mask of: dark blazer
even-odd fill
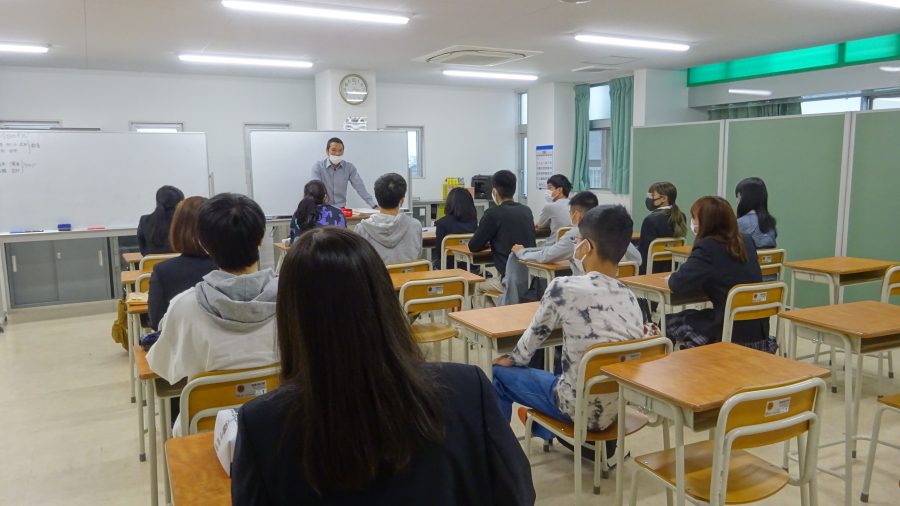
[[[641,228],[638,249],[644,262],[640,267],[640,274],[644,274],[648,273],[649,254],[649,247],[651,242],[659,238],[670,237],[674,237],[674,232],[669,222],[670,210],[656,210],[649,215],[643,220]],[[653,268],[649,272],[667,272],[671,270],[671,265],[670,261],[659,261],[654,264]]]
[[[172,253],[173,250],[169,242],[169,237],[168,232],[165,236],[163,243],[156,243],[151,241],[148,235],[148,228],[151,215],[141,215],[137,229],[137,234],[139,249],[142,255]]]
[[[151,326],[154,330],[158,330],[159,325],[168,308],[172,298],[199,283],[206,274],[217,269],[215,262],[207,256],[199,257],[188,256],[182,255],[161,262],[155,265],[151,277],[148,299],[148,310]]]
[[[241,506],[298,505],[422,505],[434,506],[467,505],[532,505],[535,499],[530,465],[507,420],[503,419],[491,384],[480,369],[472,366],[433,363],[424,365],[442,388],[441,397],[444,401],[446,440],[441,444],[425,447],[413,456],[409,464],[395,476],[376,481],[363,494],[318,496],[305,482],[297,457],[301,451],[297,435],[284,424],[291,406],[291,387],[285,386],[245,404],[239,411],[238,432],[232,468],[232,504]]]
[[[535,247],[535,226],[531,209],[527,206],[510,200],[486,210],[469,244],[471,251],[475,252],[484,250],[490,245],[494,264],[501,276],[505,276],[506,264],[513,245],[520,244],[526,247]]]
[[[443,240],[447,235],[460,234],[470,234],[475,232],[477,225],[476,219],[470,222],[461,221],[455,215],[447,215],[435,221],[436,233],[435,254],[432,255],[434,267],[439,268],[441,261],[440,257],[441,253],[441,245]],[[452,257],[448,256],[447,266],[452,265]]]
[[[695,243],[690,257],[678,270],[670,276],[668,284],[673,293],[687,293],[701,289],[713,304],[713,308],[699,311],[688,316],[687,322],[695,331],[715,341],[721,340],[725,314],[725,308],[729,290],[736,285],[747,283],[758,283],[763,281],[755,247],[751,236],[743,235],[747,258],[746,263],[733,259],[728,253],[724,244],[712,238],[705,238]],[[732,342],[750,342],[766,339],[769,335],[769,319],[765,319],[736,322],[732,336]]]

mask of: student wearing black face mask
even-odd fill
[[[687,233],[687,223],[685,215],[676,205],[677,191],[676,187],[670,182],[658,182],[650,185],[645,204],[652,213],[644,219],[641,227],[640,238],[638,249],[644,261],[640,268],[640,274],[668,271],[668,262],[657,262],[648,268],[648,251],[651,242],[659,238],[672,237],[684,237]]]

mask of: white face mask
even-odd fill
[[[501,203],[501,202],[498,197],[498,194],[495,189],[492,192],[492,198],[495,204],[499,206]]]
[[[699,224],[697,224],[693,219],[691,222],[691,229],[695,236],[696,235],[699,233]]]
[[[591,246],[589,241],[587,239],[583,239],[578,243],[577,243],[574,251],[572,260],[575,265],[580,272],[580,274],[585,274],[584,262],[590,251]],[[580,258],[577,257],[577,252],[583,243],[587,243],[588,247],[588,253],[584,253],[586,254]]]
[[[545,201],[549,203],[554,201],[553,195],[555,190],[552,190],[549,189],[545,190]]]
[[[333,155],[329,155],[329,161],[330,161],[332,165],[336,165],[340,164],[343,160],[343,156]]]

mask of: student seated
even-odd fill
[[[740,234],[734,212],[727,201],[718,196],[707,196],[699,199],[691,208],[692,226],[696,238],[690,258],[669,278],[668,285],[674,295],[702,290],[713,304],[711,309],[695,310],[691,309],[666,316],[666,334],[670,339],[683,341],[682,348],[689,348],[721,341],[728,293],[734,285],[762,282],[761,272],[752,238]],[[769,318],[761,319],[735,322],[732,337],[732,342],[774,354],[778,345],[769,335]]]
[[[676,204],[677,190],[673,184],[668,182],[657,182],[650,186],[645,203],[646,207],[651,213],[642,222],[638,249],[642,258],[646,260],[639,270],[641,274],[656,272],[666,272],[672,269],[669,261],[655,262],[654,266],[649,266],[649,249],[651,242],[659,238],[673,237],[678,238],[685,237],[687,233],[686,217]]]
[[[346,228],[347,224],[345,216],[341,210],[328,204],[330,200],[323,182],[318,180],[311,180],[304,186],[304,196],[293,215],[290,227],[290,237],[292,244],[299,235],[308,230],[316,227],[333,226]]]
[[[573,260],[586,275],[555,278],[549,285],[531,323],[511,353],[495,359],[493,369],[493,381],[501,411],[506,419],[510,419],[513,402],[530,407],[556,419],[570,423],[575,413],[577,375],[580,362],[585,352],[592,346],[603,343],[626,341],[643,337],[645,332],[641,311],[633,292],[615,278],[617,266],[623,257],[631,238],[634,223],[622,205],[589,210],[580,221],[578,227],[582,238],[575,249]],[[524,367],[555,329],[562,329],[563,339],[560,376],[543,370]],[[587,430],[603,430],[617,419],[617,394],[603,394],[592,402]],[[534,435],[549,441],[552,433],[535,425]]]
[[[470,234],[474,232],[477,226],[477,213],[471,193],[466,188],[453,188],[448,193],[445,205],[445,216],[435,221],[436,235],[436,243],[433,265],[435,269],[439,269],[441,265],[441,245],[446,235],[459,234]],[[447,263],[448,268],[455,267],[452,256],[448,256]]]
[[[200,208],[198,224],[200,242],[219,268],[203,277],[201,282],[173,298],[162,322],[160,337],[146,356],[151,369],[168,382],[175,383],[184,378],[192,378],[204,372],[262,367],[279,361],[275,345],[275,298],[277,291],[277,277],[271,269],[259,270],[259,249],[265,234],[265,216],[256,202],[243,195],[224,193],[210,199]]]
[[[557,238],[557,233],[560,228],[572,226],[572,223],[569,212],[569,195],[572,188],[572,184],[565,175],[557,174],[550,177],[547,181],[547,188],[545,191],[545,198],[547,203],[541,211],[538,218],[537,227],[543,229],[550,228],[550,236],[545,240],[546,244],[551,244],[555,242]]]
[[[737,221],[741,234],[751,236],[756,249],[775,248],[777,236],[776,219],[768,212],[768,195],[766,185],[762,179],[755,177],[751,177],[741,180],[736,187],[735,194],[738,201],[737,210]]]
[[[507,262],[513,245],[518,244],[528,247],[535,247],[535,234],[533,216],[530,208],[513,200],[516,189],[516,176],[508,170],[501,170],[492,175],[492,196],[497,205],[486,210],[473,236],[468,245],[471,251],[476,252],[491,248],[493,263],[501,278],[491,278],[477,286],[476,294],[480,300],[486,291],[498,291],[502,293],[505,289],[502,279],[505,275]]]
[[[150,325],[154,330],[158,330],[161,321],[174,297],[201,282],[204,276],[218,268],[200,244],[198,228],[199,210],[208,199],[201,196],[192,196],[179,203],[174,214],[170,231],[170,242],[174,251],[181,255],[156,264],[151,275],[148,299],[148,309]]]
[[[184,195],[178,188],[166,185],[159,188],[156,193],[156,209],[150,214],[141,216],[137,228],[137,236],[140,253],[143,255],[172,253],[172,246],[169,242],[169,232],[176,206],[184,199]]]
[[[585,213],[598,206],[598,200],[595,194],[589,191],[584,191],[578,193],[569,200],[569,215],[571,223],[576,225],[553,244],[546,244],[542,247],[526,248],[519,244],[514,245],[506,267],[506,290],[497,305],[508,305],[522,302],[522,296],[528,289],[528,268],[521,262],[552,263],[568,260],[573,275],[581,275],[585,274],[572,262],[572,256],[576,245],[580,240],[580,236],[577,226]],[[635,247],[629,242],[624,261],[635,261],[639,266],[641,262],[640,255]]]
[[[426,363],[414,340],[384,264],[370,243],[347,230],[321,227],[302,234],[283,262],[277,305],[278,344],[281,360],[281,387],[245,404],[238,413],[238,432],[231,475],[232,504],[239,505],[289,505],[312,504],[351,505],[533,505],[535,498],[530,466],[508,423],[497,409],[496,398],[485,375],[477,367],[445,363]],[[352,304],[346,304],[347,293],[358,294]],[[334,308],[341,308],[339,318],[334,318]]]
[[[407,182],[397,173],[389,173],[377,178],[374,187],[375,195],[380,211],[356,225],[356,233],[368,240],[379,254],[385,264],[400,263],[418,260],[422,257],[422,226],[419,221],[400,211],[407,191]]]

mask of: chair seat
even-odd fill
[[[877,401],[889,407],[900,410],[900,394],[898,394],[893,396],[881,398]]]
[[[459,333],[456,329],[451,326],[438,323],[416,323],[411,326],[412,332],[416,342],[421,344],[438,342],[453,338],[458,337]]]
[[[765,461],[748,452],[741,450],[734,450],[731,455],[725,504],[741,504],[759,501],[775,494],[789,483],[789,474],[784,470]],[[685,485],[686,493],[694,498],[706,501],[710,501],[710,494],[714,441],[704,441],[685,446]],[[675,487],[676,464],[675,449],[635,457],[635,462],[649,470]]]
[[[552,431],[562,434],[569,438],[574,438],[574,424],[569,423],[557,420],[535,410],[529,409],[528,413],[532,415],[536,422]],[[648,421],[647,417],[640,413],[630,409],[626,408],[626,417],[625,434],[628,435],[633,433],[647,425]],[[586,436],[586,441],[605,441],[617,439],[618,429],[617,422],[614,422],[604,430],[600,431],[589,431]]]

